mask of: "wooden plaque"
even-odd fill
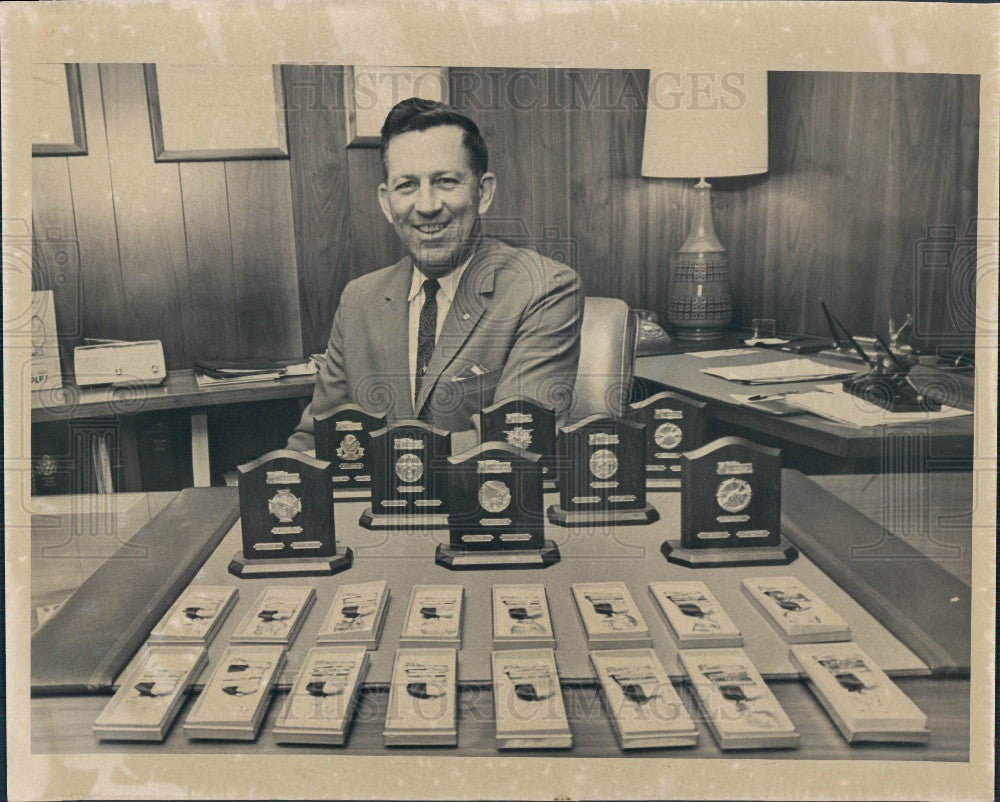
[[[229,565],[230,572],[240,577],[255,577],[328,574],[343,570],[350,566],[352,558],[350,548],[338,551],[335,539],[333,501],[330,489],[330,464],[293,450],[282,449],[270,452],[256,460],[238,467],[238,478],[243,549]]]
[[[786,564],[798,554],[780,535],[781,497],[781,467],[780,450],[764,447],[739,437],[725,437],[682,455],[681,534],[679,548],[666,542],[661,549],[669,561],[689,565],[731,565]]]
[[[561,526],[582,526],[600,524],[647,524],[659,519],[658,511],[646,502],[646,479],[644,461],[644,426],[624,419],[594,415],[561,430],[557,443],[560,466],[560,502],[558,507],[550,507],[548,511],[549,520]]]
[[[705,404],[672,392],[664,391],[631,405],[627,417],[631,421],[645,425],[645,461],[648,491],[679,489],[681,476],[680,453],[702,446],[705,439]]]
[[[370,529],[417,528],[422,529],[447,528],[447,490],[445,476],[450,449],[450,433],[419,421],[404,421],[372,433],[372,480],[371,493],[372,505],[361,515],[360,524]]]
[[[559,553],[554,543],[545,540],[544,529],[542,473],[539,455],[503,442],[486,442],[448,460],[448,483],[450,543],[438,547],[436,561],[447,568],[545,567],[559,560]]]
[[[337,498],[367,497],[371,483],[371,467],[372,433],[386,427],[386,417],[369,414],[358,405],[349,403],[340,405],[330,412],[314,418],[314,431],[317,459],[331,462],[331,479]]]
[[[526,396],[515,396],[501,401],[483,409],[480,414],[479,425],[481,442],[499,441],[540,455],[543,481],[552,484],[545,489],[554,489],[554,468],[556,444],[556,418],[554,409],[544,408]]]

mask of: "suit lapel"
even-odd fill
[[[414,406],[419,414],[444,370],[450,365],[487,309],[494,289],[494,275],[498,263],[490,255],[495,245],[491,240],[483,239],[479,243],[475,253],[459,283],[454,300],[443,325]]]
[[[389,276],[385,284],[384,305],[381,310],[372,309],[371,314],[379,316],[373,328],[378,334],[378,352],[384,361],[379,365],[372,366],[375,374],[384,377],[396,399],[400,399],[393,407],[395,416],[402,418],[414,418],[412,392],[409,375],[408,352],[408,331],[409,309],[408,298],[411,276],[411,263],[408,257],[399,262]]]

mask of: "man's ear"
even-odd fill
[[[495,194],[496,186],[496,176],[491,172],[486,172],[479,178],[479,186],[480,196],[478,210],[479,215],[486,214],[492,203]]]
[[[383,181],[378,188],[378,198],[379,204],[385,217],[390,224],[393,224],[393,217],[389,203],[389,190],[386,184]]]

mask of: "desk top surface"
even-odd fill
[[[877,456],[888,431],[900,435],[907,432],[927,433],[943,446],[943,453],[958,451],[971,453],[973,436],[973,415],[911,425],[855,427],[837,423],[806,413],[787,416],[776,416],[741,405],[731,399],[730,394],[765,394],[808,390],[815,387],[816,382],[747,385],[729,381],[703,373],[701,369],[766,363],[798,358],[794,355],[762,349],[752,354],[703,357],[688,353],[636,358],[635,373],[638,380],[649,380],[707,402],[709,414],[722,420],[843,457]],[[971,375],[946,373],[920,364],[910,374],[919,386],[933,381],[943,386],[956,406],[972,410],[974,381]],[[831,356],[811,355],[810,359],[834,366],[861,370],[859,366]]]
[[[72,383],[58,389],[32,392],[32,422],[48,422],[76,418],[134,414],[159,410],[191,408],[258,401],[311,396],[314,384],[314,375],[292,376],[263,381],[201,387],[196,383],[194,370],[171,370],[161,385],[145,385],[139,382],[115,387],[80,388]]]

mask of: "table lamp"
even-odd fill
[[[732,296],[727,255],[715,232],[711,209],[710,185],[705,177],[727,177],[767,173],[767,72],[715,74],[688,73],[690,96],[681,97],[675,80],[668,92],[669,81],[659,80],[662,76],[679,77],[673,74],[651,70],[645,124],[641,176],[648,178],[701,178],[695,186],[690,229],[682,247],[673,257],[669,283],[668,317],[680,342],[706,342],[720,339],[732,321]]]

